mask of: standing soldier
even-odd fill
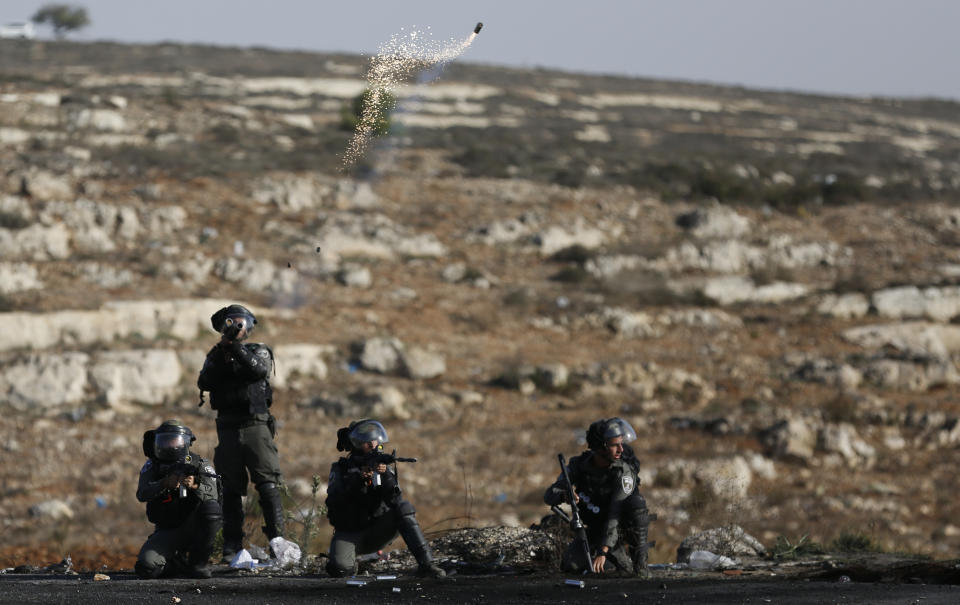
[[[205,459],[190,454],[189,446],[196,440],[191,430],[176,420],[164,421],[157,429],[144,432],[143,450],[148,459],[141,469],[136,497],[139,501],[146,502],[147,519],[155,524],[155,530],[141,548],[135,566],[135,571],[139,577],[148,579],[182,574],[196,578],[211,578],[211,573],[207,565],[214,546],[214,541],[222,520],[217,477],[213,469]]]
[[[243,497],[247,494],[248,474],[258,493],[265,524],[263,530],[269,540],[284,535],[284,514],[279,486],[282,482],[277,446],[274,441],[275,421],[269,410],[272,403],[272,391],[269,378],[273,365],[273,354],[268,346],[258,343],[243,343],[258,322],[250,310],[240,305],[233,304],[217,311],[211,318],[212,327],[222,335],[221,340],[208,353],[198,379],[199,389],[210,392],[210,405],[218,413],[216,422],[218,438],[214,461],[223,479],[224,490],[223,499],[223,559],[228,562],[243,546]]]
[[[575,492],[575,505],[586,528],[591,561],[583,561],[584,554],[573,542],[564,554],[562,565],[566,571],[580,572],[588,569],[596,573],[618,569],[642,575],[646,573],[648,548],[647,534],[650,518],[645,500],[639,492],[639,462],[627,443],[636,439],[636,433],[627,422],[619,418],[597,420],[588,427],[586,438],[589,450],[569,460],[568,473]],[[557,480],[545,493],[544,500],[547,504],[553,506],[569,500],[569,490],[562,472]],[[629,548],[629,560],[624,551],[625,546]]]
[[[328,517],[335,530],[331,543],[327,571],[331,576],[340,577],[357,572],[356,555],[379,551],[400,535],[419,564],[418,576],[445,577],[445,572],[434,564],[429,546],[417,521],[413,505],[403,498],[396,474],[387,464],[415,459],[399,459],[382,451],[383,444],[388,442],[387,434],[382,424],[374,420],[367,419],[354,422],[338,431],[337,450],[351,452],[332,464],[326,502]]]

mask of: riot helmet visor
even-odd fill
[[[154,440],[154,452],[157,459],[167,462],[173,462],[182,459],[187,455],[189,450],[190,440],[189,436],[184,433],[178,432],[156,432]]]
[[[388,438],[386,430],[380,422],[373,420],[365,420],[360,422],[350,430],[349,437],[352,446],[356,449],[361,449],[364,443],[376,441],[380,444],[388,443]]]

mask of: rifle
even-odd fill
[[[204,476],[215,478],[219,478],[218,474],[205,472],[194,460],[192,456],[186,456],[172,463],[159,466],[159,471],[163,477],[176,474],[182,477],[191,476],[197,477]],[[179,487],[179,497],[184,499],[187,495],[187,488],[181,484]]]
[[[396,456],[396,450],[389,454],[379,449],[368,454],[358,458],[354,463],[357,468],[367,467],[374,470],[380,464],[390,465],[400,462],[406,462],[413,463],[417,462],[417,458],[408,458]],[[380,473],[374,472],[372,483],[373,486],[380,486],[381,482]]]
[[[567,490],[567,495],[570,502],[572,513],[568,518],[557,506],[553,506],[552,510],[570,523],[570,526],[575,536],[575,540],[581,542],[586,562],[587,572],[592,571],[592,560],[589,543],[584,524],[582,522],[579,513],[576,494],[572,483],[570,479],[565,458],[561,452],[558,458],[564,480]]]

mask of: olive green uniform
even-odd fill
[[[137,557],[136,570],[141,577],[154,578],[178,573],[178,564],[197,567],[205,565],[213,549],[213,542],[222,520],[219,498],[220,494],[214,470],[205,459],[196,456],[188,456],[187,462],[194,464],[201,470],[200,476],[195,476],[197,487],[182,495],[179,490],[164,488],[163,481],[168,474],[168,466],[149,458],[141,469],[136,497],[138,501],[147,503],[148,519],[155,524],[155,530],[143,545]]]
[[[218,444],[215,449],[214,462],[223,479],[224,555],[229,557],[242,548],[244,511],[242,499],[247,493],[249,481],[253,483],[259,494],[265,523],[264,532],[269,539],[284,536],[284,516],[280,486],[283,481],[277,447],[274,440],[275,424],[269,409],[272,404],[272,391],[269,380],[273,365],[272,351],[267,346],[259,343],[221,342],[208,353],[198,380],[199,389],[210,392],[210,405],[218,412],[217,423]]]

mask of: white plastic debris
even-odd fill
[[[283,568],[294,565],[300,562],[302,554],[300,547],[296,543],[281,537],[276,537],[270,540],[270,545],[276,558],[276,562],[279,567]]]
[[[253,559],[260,561],[265,561],[271,558],[270,553],[265,549],[255,544],[251,544],[247,549]]]
[[[704,550],[698,550],[691,553],[689,565],[691,569],[723,569],[736,567],[736,563],[728,557],[720,555]]]
[[[244,549],[241,549],[230,562],[230,567],[240,569],[252,569],[256,567],[258,563],[258,559],[253,558],[248,550]]]

